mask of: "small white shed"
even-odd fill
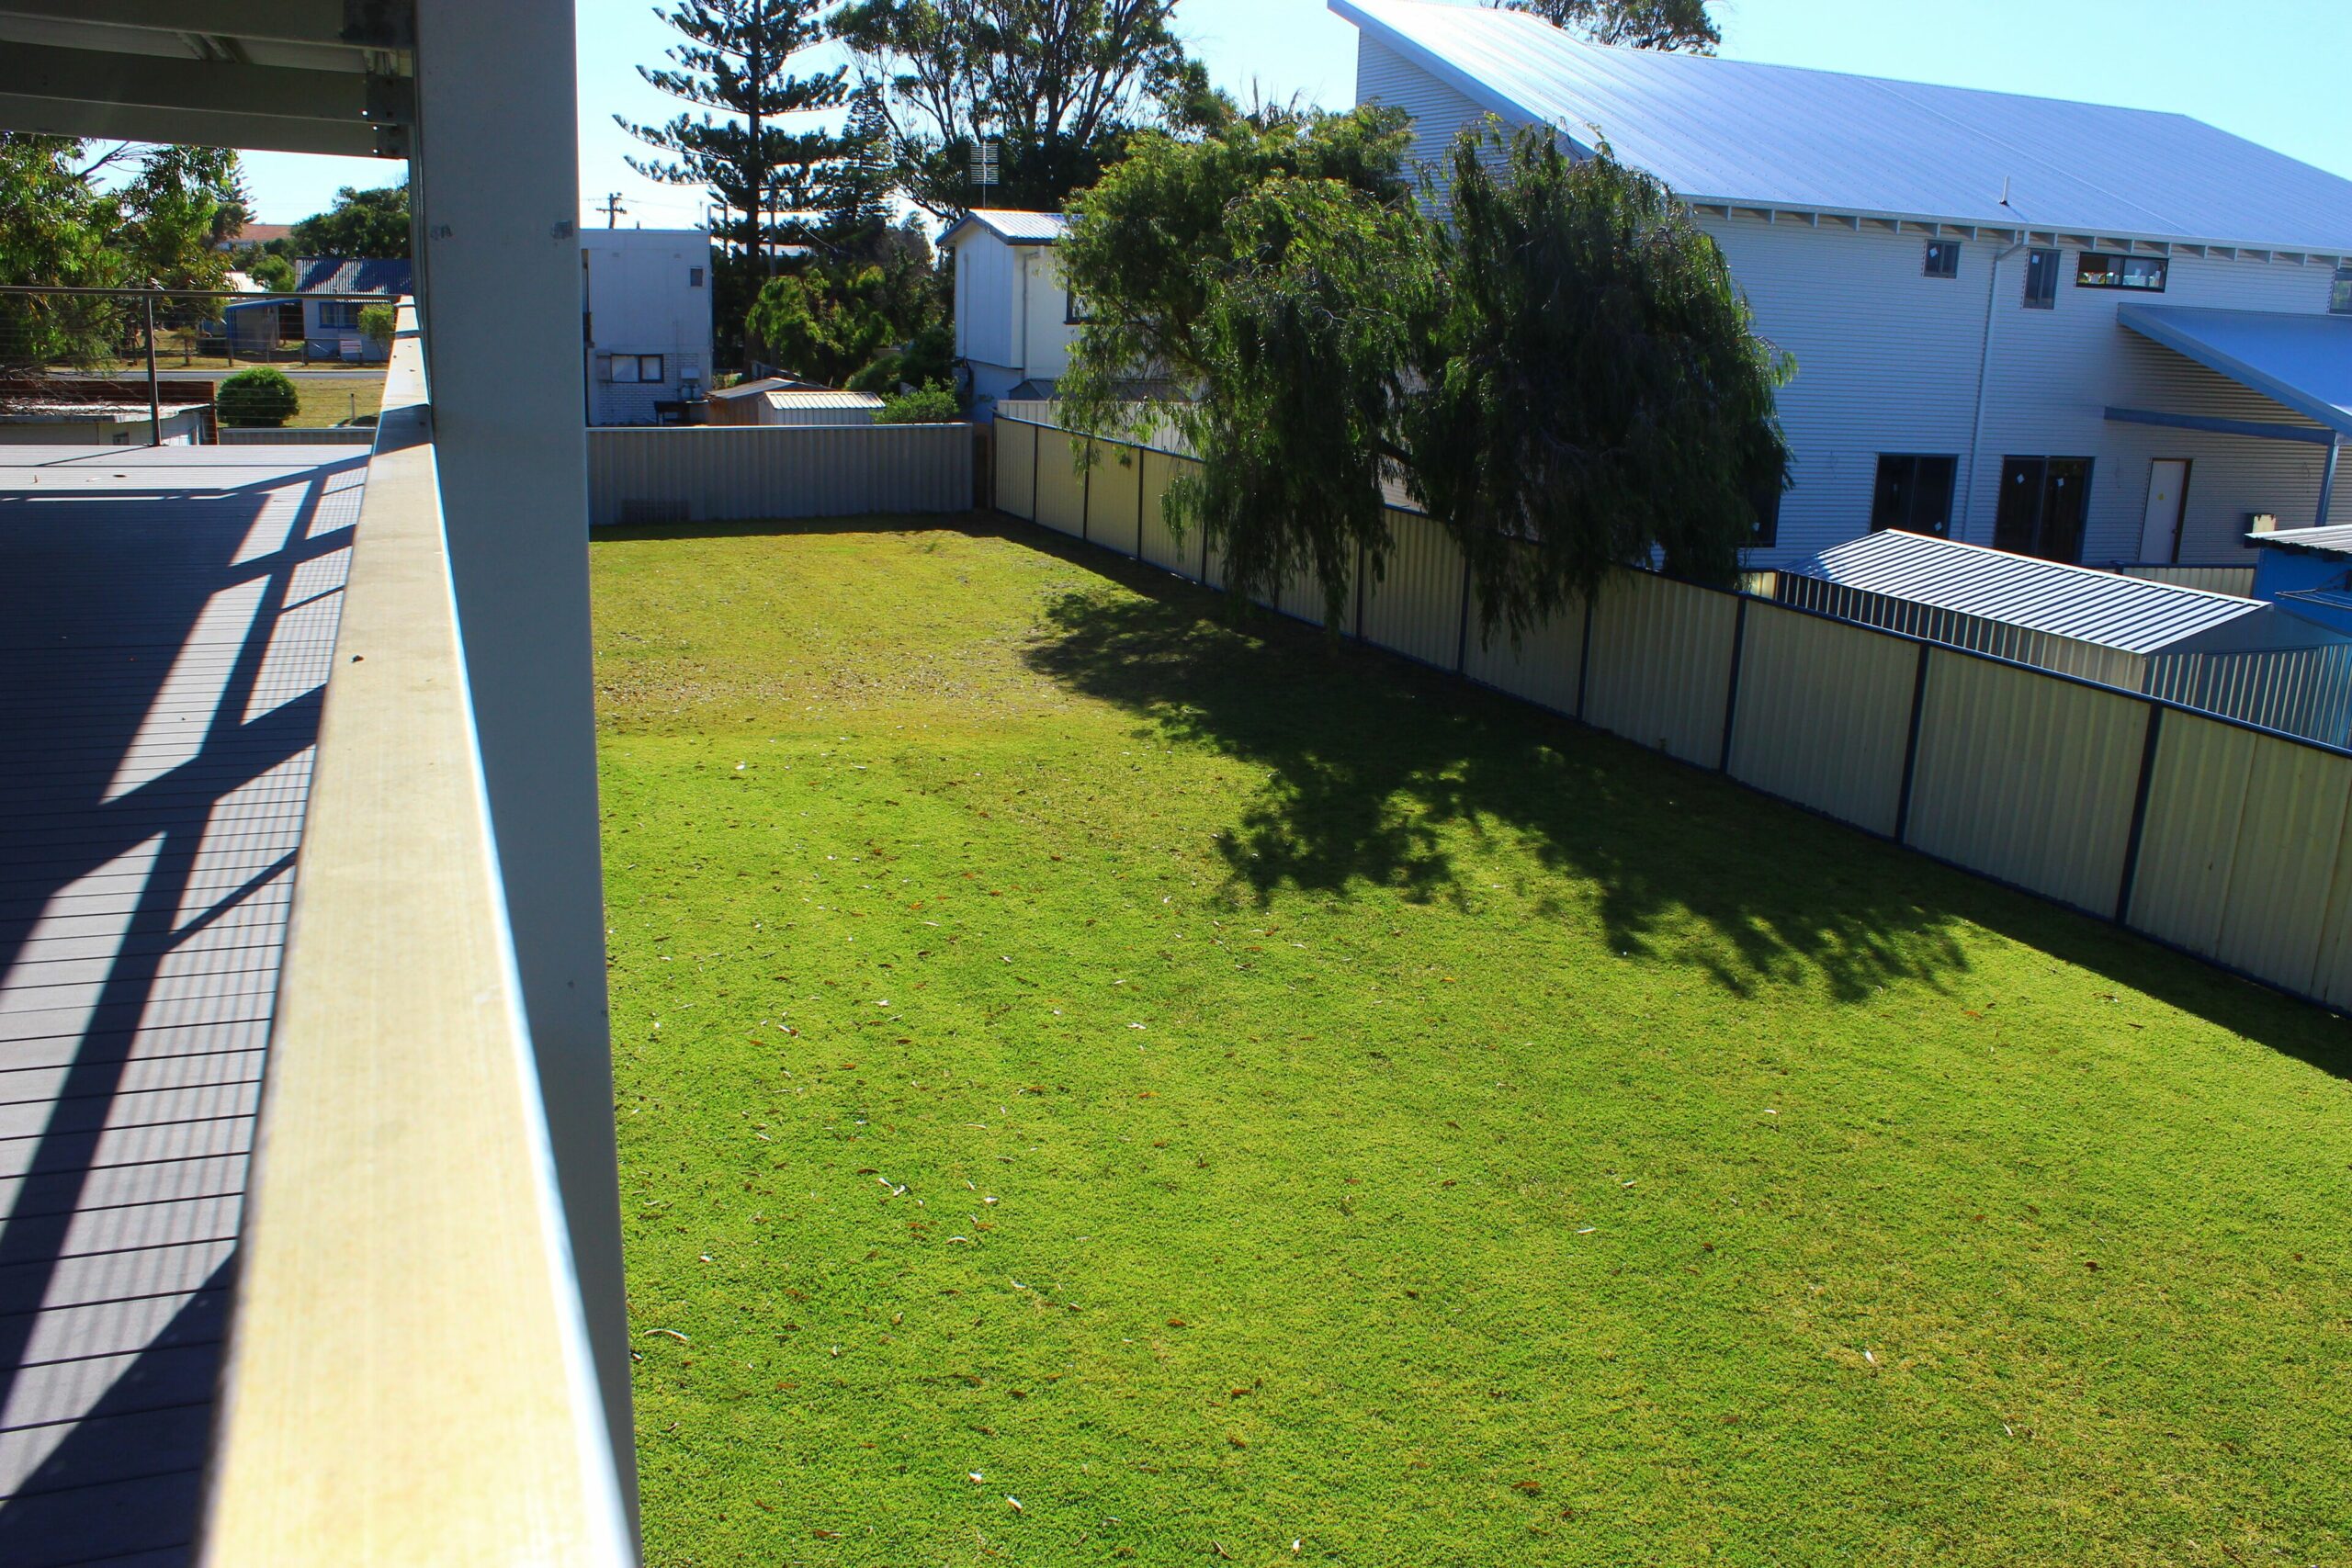
[[[872,425],[883,405],[883,399],[873,393],[831,389],[786,389],[767,391],[758,399],[758,417],[753,423],[768,426]]]

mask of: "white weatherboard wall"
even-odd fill
[[[712,320],[709,237],[702,231],[615,230],[584,231],[581,247],[587,331],[588,423],[593,425],[648,425],[656,423],[655,402],[684,400],[707,385],[711,364]],[[641,368],[646,355],[662,356],[658,380],[622,379],[614,367],[616,355]]]
[[[1079,327],[1069,320],[1069,299],[1052,245],[1013,244],[981,226],[966,229],[955,241],[956,332],[957,355],[971,366],[975,395],[985,410],[1026,381],[1052,381],[1064,375]]]
[[[1796,377],[1780,394],[1780,412],[1796,461],[1774,547],[1749,552],[1748,565],[1768,568],[1805,557],[1869,531],[1878,455],[1911,453],[1957,457],[1955,538],[1991,546],[2005,457],[2092,457],[2083,563],[2136,561],[2154,460],[2184,457],[2191,462],[2179,559],[2198,563],[2250,562],[2245,514],[2270,511],[2289,528],[2315,523],[2324,449],[2315,446],[2107,422],[2104,409],[2118,406],[2318,428],[2312,422],[2117,324],[2117,308],[2129,303],[2324,314],[2334,267],[2301,260],[2172,254],[2165,292],[2078,288],[2073,279],[2080,245],[2064,244],[2053,309],[2025,308],[2023,251],[1993,266],[2005,243],[1946,232],[1962,247],[1957,278],[1923,275],[1929,227],[1766,216],[1735,209],[1734,216],[1700,215],[1749,299],[1759,333],[1795,358]],[[1393,104],[1414,116],[1413,156],[1442,172],[1453,137],[1485,115],[1465,95],[1360,33],[1357,102]],[[2338,483],[2330,522],[2352,522],[2352,482]],[[1981,366],[1984,367],[1982,434],[1973,438]]]

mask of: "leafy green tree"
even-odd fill
[[[214,245],[224,213],[242,213],[246,197],[238,153],[227,149],[165,145],[152,149],[142,159],[138,175],[118,193],[122,222],[113,240],[136,278],[171,289],[210,290],[222,287],[232,258]]]
[[[922,385],[913,391],[887,395],[874,423],[884,424],[931,423],[955,423],[965,415],[952,385],[943,378]]]
[[[371,189],[340,188],[334,209],[297,222],[290,237],[295,254],[307,257],[328,256],[349,258],[406,258],[411,254],[410,193],[406,184]]]
[[[1061,258],[1091,311],[1059,393],[1074,427],[1113,435],[1167,420],[1204,460],[1170,489],[1171,517],[1204,525],[1237,584],[1265,592],[1306,570],[1320,574],[1337,609],[1360,554],[1376,580],[1389,555],[1383,487],[1399,479],[1464,548],[1488,630],[1523,631],[1572,595],[1594,592],[1611,566],[1660,560],[1669,571],[1713,581],[1732,577],[1763,494],[1785,483],[1787,455],[1773,410],[1789,362],[1758,337],[1718,251],[1657,181],[1619,164],[1608,149],[1579,164],[1538,127],[1507,143],[1492,130],[1466,134],[1453,148],[1451,213],[1426,211],[1391,180],[1364,179],[1349,158],[1322,168],[1305,150],[1357,145],[1380,123],[1311,118],[1292,130],[1287,160],[1281,136],[1149,144],[1085,196]],[[1173,379],[1193,397],[1141,404],[1123,400],[1139,373]],[[1132,265],[1133,251],[1164,244],[1151,274]]]
[[[1535,15],[1563,29],[1599,43],[1659,51],[1713,54],[1721,44],[1721,32],[1708,12],[1709,0],[1487,0],[1490,6]]]
[[[282,427],[299,410],[300,396],[291,379],[281,372],[265,366],[239,372],[221,380],[216,391],[215,407],[219,421],[225,426],[245,428]]]
[[[953,326],[943,318],[922,326],[902,345],[887,349],[843,382],[847,389],[888,394],[903,386],[924,386],[935,381],[953,382],[956,364]]]
[[[95,192],[80,162],[85,146],[79,139],[0,131],[0,282],[77,287],[111,287],[124,281],[126,263],[107,243],[121,217],[117,203]],[[103,299],[0,295],[0,368],[40,368],[52,364],[92,365],[114,350],[125,319],[119,304]]]
[[[363,337],[379,344],[389,344],[397,333],[398,308],[393,304],[379,302],[362,307],[357,319],[358,329]]]
[[[800,376],[837,387],[915,338],[942,319],[936,276],[909,256],[898,256],[881,263],[806,265],[766,282],[748,316],[748,326],[770,358]]]
[[[868,85],[877,90],[905,195],[935,216],[954,217],[982,202],[968,175],[975,143],[983,137],[1000,141],[1002,183],[987,197],[988,206],[1053,209],[1121,156],[1136,130],[1156,126],[1195,131],[1221,124],[1232,112],[1170,26],[1176,0],[850,0],[833,17],[834,32],[849,46]]]
[[[297,276],[293,265],[284,256],[266,251],[253,250],[245,256],[243,269],[255,283],[267,289],[275,291],[292,291],[296,286]]]
[[[807,123],[808,117],[841,107],[848,99],[845,67],[796,75],[792,62],[824,39],[824,0],[682,0],[671,9],[655,13],[682,37],[664,67],[639,67],[647,83],[690,107],[662,125],[615,121],[660,155],[627,160],[636,172],[659,183],[702,187],[723,216],[724,241],[716,264],[714,310],[724,335],[741,321],[763,279],[776,271],[775,245],[805,243],[832,196],[842,141],[831,132]]]

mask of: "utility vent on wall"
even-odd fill
[[[620,522],[625,525],[684,523],[691,521],[690,509],[684,500],[670,499],[624,498],[619,505]]]

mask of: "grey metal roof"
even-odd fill
[[[1004,209],[975,209],[952,227],[942,242],[952,244],[959,235],[975,227],[984,230],[1011,244],[1054,244],[1066,235],[1070,220],[1061,213]]]
[[[2352,183],[2184,116],[1698,56],[1589,45],[1525,14],[1405,0],[1329,0],[1330,9],[1507,120],[1551,122],[1589,146],[1595,127],[1625,162],[1651,172],[1686,200],[2111,236],[2247,245],[2338,254],[2352,253]]]
[[[320,257],[304,259],[298,263],[296,292],[334,294],[355,293],[413,294],[413,263],[406,258],[389,259]]]
[[[1892,530],[1867,535],[1782,570],[1787,574],[1814,577],[1867,592],[2132,653],[2154,652],[2267,608],[2255,601],[2109,573],[1927,536]]]
[[[2245,536],[2248,542],[2265,547],[2285,548],[2328,555],[2352,557],[2352,525],[2334,525],[2249,533]]]
[[[2338,432],[2352,435],[2352,317],[2184,307],[2160,307],[2128,302],[2118,310],[2119,322]]]
[[[877,395],[868,392],[834,389],[771,389],[764,394],[766,403],[778,410],[796,409],[878,409],[886,400]]]

